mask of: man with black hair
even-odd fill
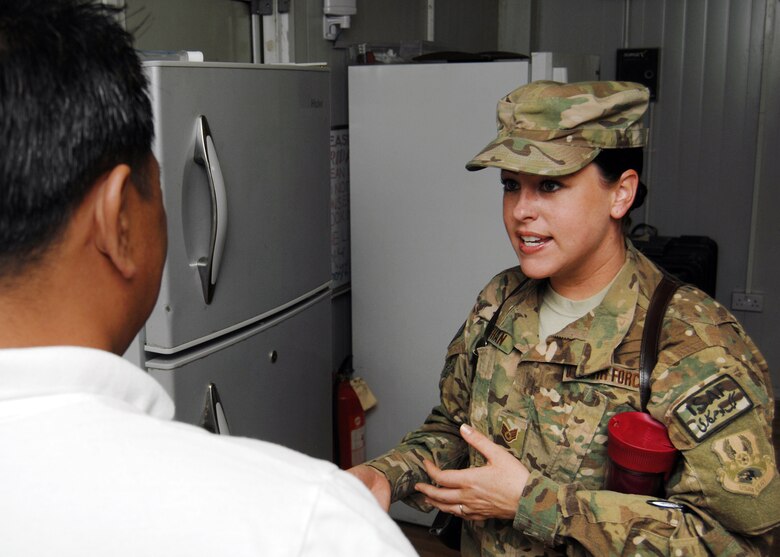
[[[146,81],[129,35],[116,24],[109,9],[83,0],[2,0],[0,7],[0,359],[0,551],[4,556],[59,555],[414,555],[410,545],[358,481],[329,464],[259,440],[215,436],[194,427],[170,421],[174,412],[172,400],[152,378],[120,357],[155,305],[166,252],[166,224],[157,162],[152,154],[153,122]]]

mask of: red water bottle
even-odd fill
[[[663,488],[668,475],[672,471],[679,453],[670,441],[666,427],[645,412],[625,412],[613,416],[608,423],[608,453],[610,461],[607,473],[606,489],[631,494],[653,496],[663,496]]]

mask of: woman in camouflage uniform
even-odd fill
[[[663,319],[657,364],[652,373],[648,413],[666,426],[671,440],[682,456],[666,484],[664,499],[605,491],[607,465],[607,422],[617,413],[640,409],[638,355],[649,302],[662,273],[623,237],[623,219],[644,194],[639,178],[647,132],[640,123],[648,102],[648,90],[637,84],[613,82],[567,84],[536,82],[512,92],[498,104],[499,136],[466,166],[473,171],[489,166],[501,169],[504,223],[521,265],[500,273],[484,288],[468,318],[450,344],[440,382],[441,401],[420,429],[407,435],[398,447],[351,472],[363,481],[385,507],[400,499],[427,511],[434,507],[464,517],[463,555],[738,555],[767,553],[768,533],[780,520],[780,489],[771,441],[773,403],[766,362],[734,317],[722,305],[688,284],[677,290]],[[503,307],[485,346],[479,345],[489,321],[499,307]]]

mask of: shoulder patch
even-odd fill
[[[674,409],[674,413],[687,433],[697,442],[705,439],[751,409],[754,405],[745,390],[727,373],[706,384],[689,396]]]
[[[775,462],[770,455],[764,454],[760,451],[757,440],[753,432],[745,430],[713,442],[712,449],[718,457],[722,465],[717,472],[717,478],[725,490],[737,494],[757,496],[763,491],[775,476],[776,472]]]

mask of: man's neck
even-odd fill
[[[102,322],[100,314],[100,303],[110,304],[109,300],[101,302],[98,292],[86,293],[80,291],[79,283],[84,283],[81,270],[53,265],[42,265],[32,270],[27,270],[18,277],[5,281],[0,291],[0,314],[3,318],[0,322],[0,348],[14,348],[61,345],[83,346],[106,350],[117,350],[108,334],[95,325]]]

